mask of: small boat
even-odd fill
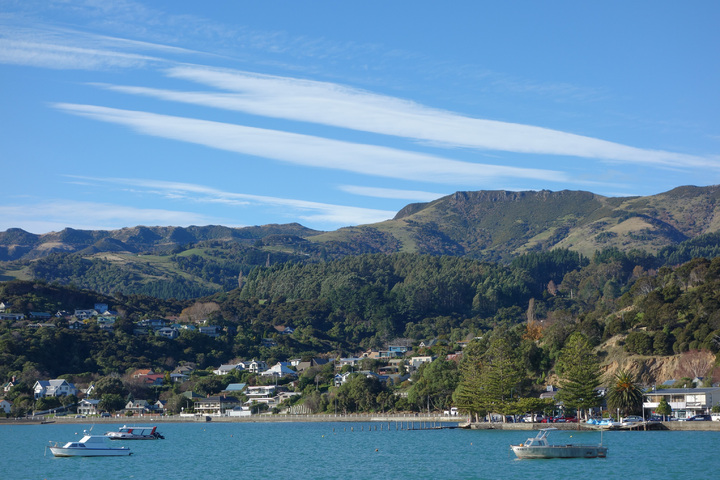
[[[118,431],[107,432],[105,435],[111,440],[147,440],[164,439],[163,435],[156,431],[157,427],[155,426],[139,426],[129,427],[125,425],[119,428]]]
[[[110,447],[107,443],[107,438],[103,435],[92,435],[85,431],[85,435],[78,441],[71,441],[62,446],[57,443],[50,447],[52,454],[57,457],[77,457],[112,456],[128,456],[132,454],[128,447]]]
[[[600,444],[596,445],[569,444],[563,445],[554,445],[549,443],[547,437],[550,430],[557,430],[554,428],[541,429],[535,437],[530,437],[525,443],[518,445],[511,445],[511,448],[518,458],[523,459],[573,458],[605,458],[607,454],[608,448],[602,445],[602,438]]]

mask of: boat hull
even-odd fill
[[[561,458],[606,458],[608,447],[596,445],[552,445],[550,446],[511,446],[512,450],[519,459],[538,459]]]
[[[56,457],[86,457],[109,456],[127,456],[131,455],[131,451],[126,448],[91,449],[87,448],[76,448],[50,447],[51,453]]]
[[[111,440],[155,440],[161,438],[157,436],[151,435],[143,435],[123,434],[114,432],[110,432],[105,435]]]

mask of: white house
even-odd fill
[[[663,389],[646,392],[644,398],[643,408],[653,410],[657,408],[662,398],[665,399],[672,409],[673,415],[679,419],[683,419],[698,414],[709,414],[713,406],[720,405],[720,387],[713,387],[711,388],[694,388],[690,389],[678,388]]]
[[[255,399],[272,397],[275,393],[277,387],[273,385],[269,385],[265,386],[248,386],[245,392],[246,396],[249,398]]]
[[[99,399],[83,399],[78,403],[77,410],[77,414],[88,415],[92,415],[99,414],[98,405],[100,401]]]
[[[2,411],[8,414],[11,412],[12,403],[3,398],[3,399],[0,400],[0,411]]]
[[[297,372],[288,367],[286,363],[282,362],[278,362],[277,364],[261,373],[262,376],[270,376],[277,377],[292,376],[297,377]]]
[[[261,360],[257,360],[253,359],[252,361],[246,362],[240,362],[241,365],[247,370],[252,373],[261,373],[268,369],[267,363]]]
[[[74,317],[79,320],[83,320],[91,318],[98,315],[98,312],[94,310],[82,309],[76,309],[74,312]]]
[[[74,384],[70,383],[63,379],[54,379],[52,380],[40,380],[36,382],[33,388],[34,392],[34,398],[37,399],[49,396],[60,397],[58,396],[77,395],[78,391]]]

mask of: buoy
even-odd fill
[[[378,452],[380,450],[376,449],[375,451]]]

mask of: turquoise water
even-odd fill
[[[720,467],[720,432],[621,431],[604,433],[603,442],[610,447],[607,459],[516,460],[508,448],[510,443],[520,443],[535,432],[462,430],[458,429],[413,431],[390,429],[377,423],[330,423],[178,423],[160,424],[158,429],[167,439],[156,441],[114,442],[131,447],[134,453],[131,457],[82,458],[54,458],[45,448],[49,440],[63,442],[80,438],[82,425],[60,425],[0,426],[0,478],[69,480],[98,479],[226,479],[230,478],[321,479],[529,479],[533,478],[674,479],[703,479],[718,478]],[[550,438],[557,443],[598,443],[601,435],[596,432],[555,431]],[[94,431],[103,433],[120,425],[98,425]]]

